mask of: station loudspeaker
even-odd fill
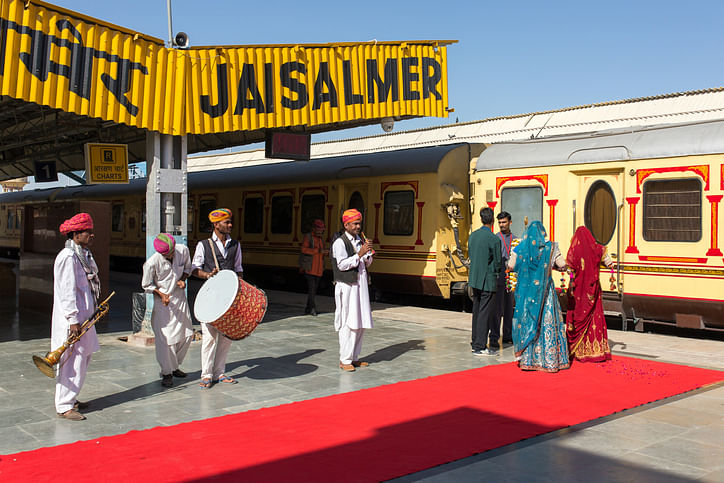
[[[174,45],[179,48],[189,48],[189,45],[190,47],[188,35],[184,32],[178,32],[175,37],[174,40]]]

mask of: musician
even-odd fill
[[[155,336],[156,357],[161,369],[162,383],[163,387],[173,387],[173,377],[183,378],[188,375],[179,368],[185,357],[193,338],[192,323],[185,290],[186,280],[191,273],[192,267],[188,248],[183,245],[177,245],[172,235],[161,232],[154,240],[153,244],[156,251],[143,265],[142,287],[146,293],[155,295],[151,322]]]
[[[94,314],[100,293],[100,280],[98,276],[98,267],[89,249],[94,237],[93,231],[94,225],[91,216],[86,213],[78,213],[59,226],[59,232],[67,237],[65,246],[56,257],[53,270],[54,282],[51,341],[51,350],[56,349],[64,344],[70,336],[78,336],[81,331],[81,325]],[[87,408],[87,403],[78,402],[77,397],[83,386],[92,353],[99,351],[99,341],[93,325],[79,340],[63,353],[58,364],[56,376],[55,406],[59,417],[75,421],[87,419],[78,410]]]
[[[213,225],[212,238],[205,240],[200,240],[196,247],[192,263],[192,275],[207,280],[223,269],[233,270],[240,278],[243,274],[241,247],[237,240],[231,239],[232,219],[232,212],[224,207],[211,211],[208,216]],[[224,336],[211,325],[201,323],[202,331],[202,366],[200,387],[204,389],[210,388],[213,382],[236,384],[236,380],[224,374],[227,355],[232,341]]]
[[[332,266],[335,284],[335,302],[336,306],[334,322],[335,331],[338,331],[340,355],[339,368],[352,373],[357,367],[368,366],[367,362],[359,361],[364,331],[373,327],[367,279],[367,268],[373,261],[373,250],[369,241],[360,237],[362,215],[356,208],[344,211],[342,218],[344,231],[333,243],[331,249]]]

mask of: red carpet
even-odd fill
[[[85,482],[108,481],[187,481],[213,479],[227,481],[378,481],[408,474],[528,438],[724,380],[724,372],[618,357],[605,364],[575,364],[572,369],[555,374],[522,372],[512,363],[465,371],[210,419],[14,454],[0,457],[0,481],[64,481]]]

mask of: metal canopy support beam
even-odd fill
[[[145,236],[146,242],[146,260],[155,253],[153,242],[158,233],[165,232],[173,235],[177,243],[187,244],[187,174],[187,136],[163,135],[157,132],[148,132],[146,136],[146,171],[147,175]],[[153,294],[146,294],[146,310],[141,330],[141,338],[153,340],[151,321],[153,306]]]

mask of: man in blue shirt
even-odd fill
[[[502,340],[503,344],[512,344],[512,320],[514,309],[514,293],[507,290],[506,277],[506,273],[505,268],[510,257],[512,244],[516,236],[512,233],[510,229],[512,219],[511,214],[505,211],[501,211],[497,216],[498,223],[500,231],[495,235],[501,240],[501,245],[502,269],[497,280],[496,299],[496,322],[491,329],[491,338],[498,340],[500,337],[500,324],[501,316],[503,319],[503,336]]]

